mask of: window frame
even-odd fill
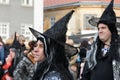
[[[33,5],[33,0],[21,0],[21,5],[27,7],[32,7]]]
[[[0,22],[0,34],[4,41],[5,40],[8,38],[9,38],[9,33],[10,23],[6,22]]]
[[[55,23],[55,18],[56,17],[52,16],[50,18],[50,26],[52,27]]]
[[[0,0],[0,4],[9,5],[10,4],[10,0]]]
[[[34,24],[21,24],[21,28],[20,26],[21,32],[19,32],[27,38],[25,39],[31,40],[32,39],[32,35],[29,29],[30,26],[32,29],[33,25]]]
[[[98,15],[96,14],[84,14],[84,23],[83,30],[96,30],[96,27],[89,24],[88,20],[92,17],[96,17]]]

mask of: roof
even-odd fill
[[[79,0],[44,0],[44,5],[45,7],[50,6],[58,5],[70,3],[79,2]]]
[[[44,6],[46,7],[60,5],[67,4],[76,3],[76,2],[80,3],[87,2],[85,3],[92,2],[94,3],[95,2],[107,3],[111,1],[112,0],[44,0]],[[120,4],[120,0],[115,0],[115,4]]]

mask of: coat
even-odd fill
[[[13,73],[13,76],[14,80],[31,80],[32,76],[33,78],[34,70],[34,64],[26,57],[24,57],[19,63]]]
[[[84,66],[84,71],[82,75],[83,79],[82,77],[82,80],[89,80],[89,78],[86,79],[84,78],[87,74],[87,78],[89,75],[86,73],[90,72],[88,71],[94,69],[94,68],[97,63],[95,59],[96,59],[95,56],[96,56],[97,44],[96,43],[91,46],[91,50],[87,51],[87,58],[86,56],[87,61],[86,64],[88,68],[86,68],[86,71]],[[114,59],[112,61],[113,75],[114,80],[120,80],[120,61],[118,61]],[[118,42],[118,47],[119,57],[120,59],[120,42]],[[88,54],[91,53],[93,54]],[[92,56],[92,57],[91,58],[91,56]],[[88,64],[87,65],[87,63],[88,63]],[[89,66],[88,67],[88,65],[89,65]],[[85,76],[84,77],[84,75],[85,75]]]

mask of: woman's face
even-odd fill
[[[9,55],[10,53],[12,60],[15,56],[15,49],[11,48],[9,50]]]
[[[43,60],[44,59],[45,59],[44,49],[44,45],[43,42],[42,42],[39,40],[38,40],[34,48],[34,53],[33,53],[35,60],[35,61],[39,62]]]

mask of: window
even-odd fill
[[[34,25],[30,24],[21,24],[21,34],[25,36],[27,40],[31,40],[32,38],[32,36],[30,35],[32,35],[29,29],[29,27],[32,27]]]
[[[89,24],[88,20],[92,17],[96,17],[96,14],[84,14],[84,28],[82,29],[87,30],[95,30],[96,28],[96,27]]]
[[[120,17],[117,17],[117,22],[120,22]]]
[[[51,17],[50,19],[50,23],[51,27],[55,24],[55,17]]]
[[[0,35],[1,35],[3,40],[7,39],[9,36],[9,23],[0,23]]]
[[[7,4],[5,5],[9,4],[9,0],[0,0],[0,4]]]
[[[33,6],[33,0],[22,0],[21,3],[22,1],[22,6]]]

